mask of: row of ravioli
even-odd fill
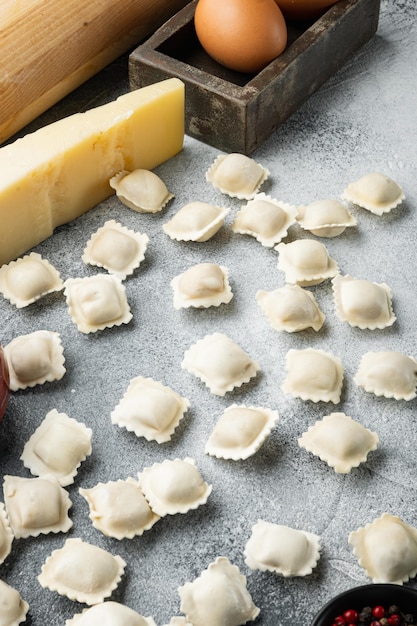
[[[342,202],[334,200],[319,200],[307,205],[296,206],[268,197],[258,191],[270,175],[269,170],[249,157],[236,153],[218,156],[205,174],[206,180],[223,194],[248,202],[238,214],[232,225],[233,232],[252,235],[266,247],[272,247],[287,235],[288,229],[297,221],[303,229],[323,237],[336,237],[347,228],[356,225],[356,219]],[[109,181],[119,199],[128,207],[143,213],[154,213],[161,210],[175,196],[156,175],[140,170],[130,172],[124,171]],[[378,215],[382,215],[396,208],[406,198],[399,184],[387,176],[378,172],[372,172],[349,184],[341,195],[341,200],[364,208]],[[164,227],[164,231],[173,239],[189,241],[206,241],[218,231],[230,209],[209,205],[204,202],[197,201],[182,207]]]
[[[168,406],[164,399],[168,388],[161,383],[139,376],[132,380],[123,398],[112,414],[112,421],[149,440],[153,439],[160,442],[169,440],[188,406],[188,402],[170,389],[168,396]],[[259,364],[235,341],[224,333],[217,332],[207,335],[193,344],[184,354],[181,367],[202,381],[214,395],[223,396],[253,379],[261,369]],[[16,337],[3,347],[10,375],[10,390],[17,391],[62,379],[66,372],[64,349],[59,332],[40,330]],[[320,349],[289,349],[286,355],[286,376],[281,386],[282,392],[304,400],[339,403],[343,389],[344,369],[341,360],[330,352]],[[400,352],[379,350],[365,353],[361,358],[353,381],[367,392],[380,396],[408,401],[416,398],[417,374],[417,364],[414,358]],[[152,415],[152,403],[145,403],[152,394],[161,397],[159,408]],[[135,409],[135,402],[145,402],[143,414]],[[170,396],[174,393],[174,401]]]
[[[337,263],[329,257],[326,247],[316,240],[303,239],[287,244],[281,243],[277,247],[280,253],[277,267],[285,272],[286,286],[271,291],[257,290],[256,299],[273,328],[293,333],[310,327],[317,331],[322,327],[325,318],[313,294],[302,287],[318,284],[332,277],[336,313],[339,319],[362,329],[381,329],[393,324],[396,319],[392,307],[391,290],[387,285],[340,275]],[[100,274],[82,278],[70,278],[63,282],[57,269],[35,252],[0,268],[0,292],[20,309],[48,294],[63,289],[71,317],[82,333],[96,332],[105,328],[128,323],[132,318],[121,276],[116,273]],[[227,268],[213,263],[199,263],[191,267],[171,280],[174,308],[206,308],[229,303],[233,297]],[[95,235],[103,231],[111,237],[125,228],[120,224],[111,219]],[[115,257],[118,253],[119,247],[114,243],[110,246]],[[148,236],[132,233],[143,238]],[[143,243],[142,260],[145,253]]]

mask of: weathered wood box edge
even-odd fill
[[[160,28],[146,41],[135,49],[129,56],[129,85],[133,90],[170,77],[177,77],[185,83],[186,102],[185,107],[185,130],[186,134],[226,152],[238,152],[249,155],[296,110],[359,49],[372,38],[378,28],[380,0],[340,0],[313,23],[302,25],[288,23],[289,41],[286,51],[256,75],[246,75],[227,70],[208,57],[201,47],[195,35],[193,20],[197,0],[193,0]]]

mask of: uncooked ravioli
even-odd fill
[[[205,242],[212,238],[220,229],[223,226],[224,220],[230,211],[230,208],[222,207],[199,201],[193,201],[180,208],[174,216],[167,222],[163,226],[164,232],[172,239],[180,241],[186,241]]]
[[[168,459],[144,469],[138,475],[139,484],[152,510],[159,516],[172,515],[179,513],[183,514],[206,503],[213,487],[205,482],[195,464],[194,460],[190,458],[172,460]]]
[[[45,330],[39,330],[28,334],[16,337],[4,347],[4,353],[8,366],[10,378],[10,390],[15,391],[62,379],[66,371],[64,365],[65,361],[64,352],[60,334],[56,332]]]
[[[299,239],[287,244],[282,242],[275,247],[279,254],[278,263],[278,269],[285,273],[285,279],[287,283],[296,284],[303,286],[307,286],[319,284],[330,278],[334,277],[338,272],[338,265],[336,261],[331,258],[326,247],[321,243],[312,239]]]
[[[318,349],[309,348],[305,349],[290,349],[286,356],[286,365],[287,375],[281,387],[284,392],[302,400],[310,400],[316,403],[320,401],[337,404],[340,400],[344,375],[344,371],[340,359],[329,352]]]
[[[91,443],[92,435],[92,430],[64,413],[60,413],[55,409],[51,409],[47,414],[39,426],[26,443],[20,458],[33,475],[37,476],[54,475],[63,487],[73,483],[79,466],[92,451]]]
[[[373,583],[385,583],[401,585],[417,575],[417,529],[405,523],[400,517],[384,512],[380,517],[360,528],[350,533],[348,540],[359,563]]]
[[[33,252],[25,256],[0,267],[0,291],[4,296],[7,299],[18,308],[24,308],[46,295],[63,289],[63,282],[58,271],[50,262],[43,258],[37,253]]]
[[[204,382],[213,394],[223,396],[229,391],[246,383],[258,373],[259,367],[258,363],[252,360],[243,349],[225,334],[216,332],[203,338],[191,346],[185,353],[181,366]]]
[[[392,296],[390,287],[384,283],[377,283],[364,279],[358,279],[354,278],[349,275],[342,276],[339,274],[332,279],[333,292],[336,314],[339,319],[346,322],[351,326],[369,330],[382,329],[392,325],[396,320],[392,306]]]
[[[144,259],[149,239],[147,235],[128,229],[114,220],[109,220],[91,236],[83,252],[82,259],[84,263],[104,268],[112,274],[116,275],[122,280],[133,273],[139,266]]]
[[[378,435],[366,428],[360,423],[344,413],[338,412],[327,415],[310,427],[298,440],[299,445],[324,461],[338,473],[348,473],[354,468],[365,462],[369,453],[377,448],[379,441]]]
[[[256,453],[268,437],[279,418],[278,412],[266,408],[234,404],[227,407],[217,422],[206,444],[205,452],[218,458],[237,460],[245,459]]]
[[[171,280],[171,284],[174,294],[174,308],[178,309],[191,307],[196,308],[207,308],[213,306],[218,306],[229,303],[233,297],[233,295],[228,278],[228,268],[212,263],[200,263],[190,267],[182,273],[176,276]]]
[[[268,169],[264,167],[248,156],[238,153],[232,153],[225,155],[219,155],[206,173],[206,180],[211,183],[214,187],[223,193],[232,197],[249,200],[255,196],[261,186],[267,179],[270,173]]]
[[[305,576],[311,574],[317,564],[320,557],[320,537],[313,533],[262,520],[258,521],[252,528],[251,535],[244,549],[245,562],[251,569],[271,572],[286,577]]]
[[[260,612],[260,608],[256,607],[247,589],[246,582],[246,577],[242,574],[237,566],[233,564],[225,556],[219,556],[199,576],[191,582],[187,582],[178,589],[181,600],[181,610],[189,621],[195,626],[216,625],[239,626],[256,619]]]
[[[253,237],[265,247],[272,247],[280,242],[283,238],[287,236],[289,228],[296,222],[297,209],[292,205],[276,200],[263,193],[255,195],[253,199],[249,201],[240,210],[237,214],[231,225],[232,232],[249,235]]]
[[[66,539],[64,546],[53,551],[43,564],[38,580],[42,587],[49,589],[72,600],[90,605],[98,604],[111,595],[120,582],[126,565],[125,561],[118,555],[114,556],[109,552],[99,547],[86,542],[79,538]],[[89,567],[84,567],[87,562]]]
[[[99,530],[105,535],[120,540],[126,538],[130,539],[136,536],[142,535],[145,531],[150,529],[160,518],[152,511],[137,481],[132,478],[124,480],[110,481],[106,483],[101,482],[91,488],[80,488],[79,492],[87,501],[90,511],[89,516],[95,528]]]

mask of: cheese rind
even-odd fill
[[[184,85],[179,79],[173,78],[122,95],[117,100],[93,109],[67,117],[27,135],[0,149],[0,265],[13,260],[51,235],[55,227],[77,218],[113,193],[108,181],[119,171],[140,168],[151,170],[178,153],[182,149],[184,138]]]

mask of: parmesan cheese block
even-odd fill
[[[141,168],[151,170],[176,154],[182,149],[184,137],[184,85],[179,79],[173,78],[121,95],[117,100],[96,108],[64,118],[23,137],[0,149],[0,265],[13,260],[51,235],[56,227],[75,219],[115,192],[109,185],[110,178],[120,171]]]

